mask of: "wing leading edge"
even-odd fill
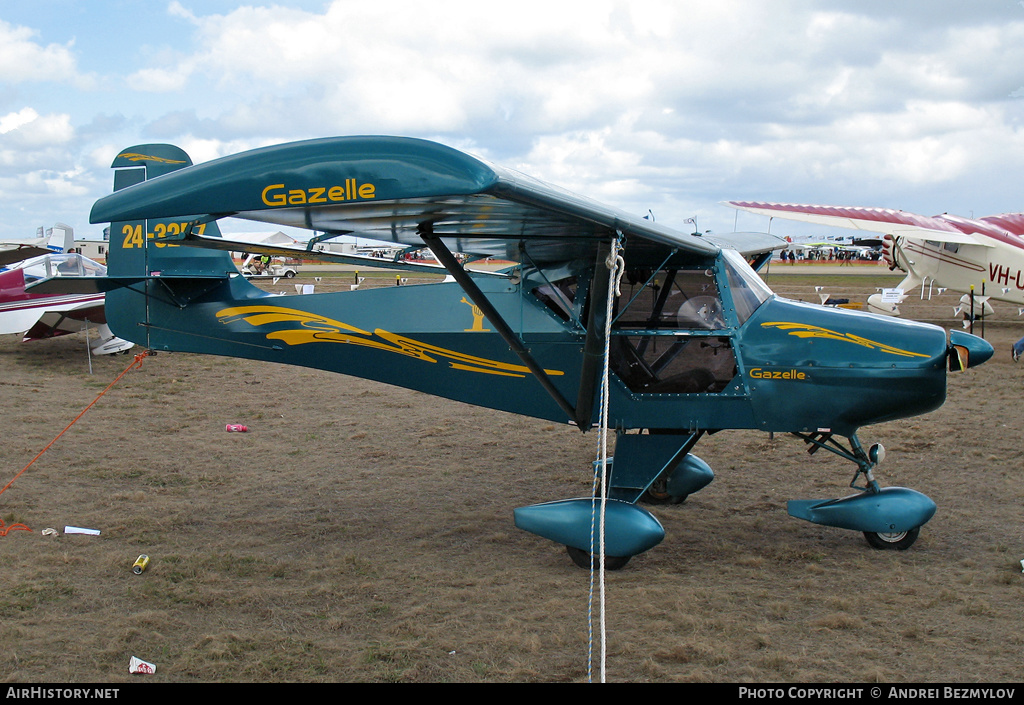
[[[13,242],[0,242],[0,267],[19,262],[35,257],[47,254],[51,252],[45,245],[45,239],[24,242],[23,243]]]
[[[727,201],[725,205],[752,213],[827,226],[953,243],[979,245],[989,247],[996,246],[988,238],[1004,241],[1011,240],[1019,245],[1021,232],[1014,232],[1008,225],[1021,224],[1022,220],[1017,213],[974,220],[945,214],[936,216],[924,216],[900,210],[862,207],[847,207],[759,202]]]

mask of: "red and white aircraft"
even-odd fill
[[[891,269],[898,268],[908,274],[898,286],[902,293],[900,300],[905,299],[907,292],[922,284],[931,284],[967,294],[974,290],[975,304],[990,312],[988,298],[1024,305],[1024,213],[1011,213],[972,219],[951,215],[924,216],[893,209],[730,201],[724,205],[757,214],[829,226],[883,234],[883,256]],[[899,315],[897,304],[883,303],[877,294],[869,298],[869,307],[873,312]]]
[[[110,354],[129,350],[134,344],[114,336],[106,324],[104,305],[105,294],[101,292],[52,294],[34,293],[27,289],[33,282],[53,278],[65,281],[78,277],[106,276],[106,267],[79,254],[62,251],[74,243],[71,229],[64,226],[63,232],[29,241],[0,243],[0,262],[13,266],[0,271],[0,334],[24,334],[25,341],[84,331],[91,325],[98,331],[98,338],[89,342],[92,354]],[[67,238],[66,243],[54,242],[59,237]],[[49,253],[36,256],[40,250]]]

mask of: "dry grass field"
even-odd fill
[[[557,546],[514,528],[513,507],[586,494],[598,436],[342,376],[240,360],[162,352],[130,372],[0,497],[0,519],[29,526],[0,538],[0,680],[11,682],[298,682],[331,681],[481,682],[579,682],[587,680],[589,577]],[[682,505],[650,508],[666,527],[666,541],[607,577],[608,681],[657,682],[1013,682],[1024,673],[1024,632],[1021,628],[1024,545],[1024,365],[1010,361],[1009,344],[1024,333],[1014,307],[1000,306],[985,332],[998,354],[982,367],[951,377],[947,404],[928,416],[862,429],[863,442],[883,442],[890,452],[878,475],[882,484],[911,486],[933,497],[940,509],[909,552],[871,550],[859,534],[800,522],[786,514],[786,499],[847,495],[853,466],[824,452],[809,456],[798,439],[734,430],[705,439],[696,450],[716,470],[716,481]],[[131,362],[130,356],[95,359],[90,373],[81,336],[28,344],[6,335],[0,341],[1,485],[7,483]],[[892,278],[844,277],[826,280],[830,293],[861,299]],[[906,315],[958,326],[951,316],[956,296],[906,305]],[[777,292],[811,300],[820,278],[770,275]],[[157,664],[155,676],[128,675],[132,655]],[[101,530],[100,536],[63,535],[65,524]],[[130,566],[140,553],[152,557],[147,571],[135,576]],[[247,423],[250,433],[225,433],[225,423]]]

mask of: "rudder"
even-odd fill
[[[107,316],[109,325],[116,335],[148,347],[153,347],[150,322],[154,306],[158,307],[167,296],[167,290],[152,277],[170,279],[194,277],[227,276],[238,273],[229,253],[179,245],[165,240],[183,234],[196,217],[184,217],[112,222],[109,229],[107,276],[113,278],[145,278],[125,289],[115,289],[107,293]],[[184,150],[170,144],[143,144],[120,151],[111,164],[114,174],[113,191],[117,192],[192,165],[191,159]],[[221,235],[216,222],[194,224],[194,233],[216,237]]]

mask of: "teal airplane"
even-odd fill
[[[702,436],[730,428],[793,433],[813,452],[825,448],[854,464],[853,494],[838,499],[790,501],[789,513],[815,523],[861,531],[875,548],[906,549],[937,509],[931,499],[913,489],[880,486],[873,473],[884,452],[880,445],[861,446],[860,427],[934,411],[946,398],[946,373],[985,362],[993,348],[980,338],[923,324],[786,300],[775,296],[755,272],[784,242],[769,235],[691,235],[630,215],[436,143],[399,137],[339,137],[271,146],[196,165],[176,146],[154,144],[131,147],[114,158],[114,192],[93,205],[91,223],[110,223],[108,276],[92,283],[107,292],[107,319],[115,334],[147,348],[240,357],[328,370],[404,387],[463,402],[589,429],[605,416],[616,440],[597,516],[590,496],[514,509],[516,526],[564,545],[579,566],[600,555],[611,570],[662,541],[665,529],[639,502],[678,503],[713,479],[711,467],[692,452]],[[240,276],[228,252],[297,256],[294,248],[234,242],[220,235],[217,220],[230,217],[313,231],[301,257],[395,270],[443,272],[450,276],[438,283],[297,296],[268,295]],[[411,251],[429,248],[438,263],[331,254],[323,243],[342,234],[395,243]],[[496,272],[473,269],[483,257],[510,262]]]

